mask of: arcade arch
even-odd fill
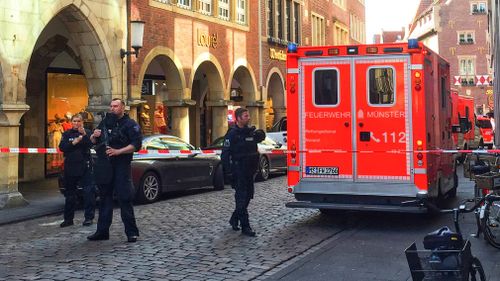
[[[33,49],[26,75],[26,104],[30,106],[30,110],[22,117],[19,131],[20,147],[39,147],[56,146],[60,133],[60,121],[66,113],[73,114],[83,111],[87,112],[91,126],[91,111],[98,109],[107,109],[107,103],[112,99],[112,92],[117,83],[115,72],[108,59],[109,55],[105,50],[109,50],[101,29],[96,25],[97,19],[90,13],[85,14],[73,4],[69,4],[61,9],[46,25],[40,34]],[[33,180],[43,178],[48,174],[58,171],[62,159],[60,155],[26,154],[19,157],[19,178],[25,180]]]

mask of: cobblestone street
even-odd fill
[[[303,209],[288,209],[283,205],[294,198],[286,193],[286,177],[281,176],[256,184],[256,195],[249,208],[251,223],[257,233],[257,238],[246,237],[231,229],[228,222],[234,203],[233,191],[228,185],[224,191],[202,191],[174,198],[168,198],[155,204],[135,206],[136,216],[141,233],[140,240],[134,244],[127,243],[118,209],[114,213],[110,241],[88,242],[85,237],[95,231],[95,226],[81,227],[82,212],[77,212],[75,226],[62,229],[58,226],[62,218],[58,216],[47,217],[15,224],[2,226],[3,243],[0,252],[0,280],[196,280],[250,280],[263,278],[266,273],[305,252],[312,247],[332,237],[350,226],[338,220],[321,215],[317,210]]]

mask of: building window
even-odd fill
[[[271,41],[276,43],[283,44],[287,42],[300,42],[300,30],[301,26],[300,11],[300,3],[296,0],[268,0],[266,13],[267,15],[267,34]]]
[[[314,46],[318,46],[325,45],[325,25],[324,18],[320,16],[315,14],[311,14],[312,22],[312,45]]]
[[[356,41],[362,43],[364,43],[366,38],[365,37],[365,25],[356,15],[352,14],[350,14],[350,30],[351,38]]]
[[[277,9],[276,13],[277,17],[277,35],[279,39],[284,39],[283,34],[283,18],[282,14],[283,4],[283,0],[277,0]]]
[[[318,106],[334,106],[338,104],[339,100],[339,87],[338,74],[336,69],[323,69],[319,70],[314,70],[314,104]]]
[[[212,0],[199,0],[199,12],[206,15],[211,15],[212,13]]]
[[[178,2],[177,3],[179,7],[186,9],[191,9],[191,0],[178,0]]]
[[[247,12],[246,5],[246,0],[237,0],[236,13],[236,21],[241,24],[246,24],[246,10]]]
[[[300,20],[300,4],[295,2],[294,3],[294,36],[293,41],[297,43],[300,43]]]
[[[268,37],[274,37],[274,21],[275,13],[274,4],[274,0],[268,0],[267,20],[268,22]]]
[[[475,35],[473,31],[458,31],[458,43],[461,44],[474,44],[475,40]]]
[[[474,76],[475,78],[475,57],[465,56],[461,56],[463,57],[459,57],[459,74],[461,77],[461,84],[464,86],[471,85],[472,87],[475,83]]]
[[[286,24],[286,29],[287,31],[286,36],[286,40],[288,41],[292,41],[292,34],[291,15],[291,9],[292,1],[290,0],[286,0],[285,14]]]
[[[346,8],[346,0],[333,0],[333,3],[341,8],[345,10]]]
[[[227,22],[230,18],[230,7],[229,0],[219,0],[218,5],[219,14],[218,15],[220,19],[227,20]]]
[[[378,67],[376,68],[370,68],[368,72],[368,85],[369,103],[372,105],[389,105],[394,104],[395,100],[394,90],[395,88],[394,70],[389,67]]]
[[[471,2],[471,13],[474,14],[485,14],[487,13],[486,2],[484,1],[473,1],[475,2]]]
[[[334,25],[334,29],[333,44],[336,45],[345,45],[349,44],[348,38],[349,34],[348,29],[347,27],[340,23],[336,22]]]

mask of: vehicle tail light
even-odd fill
[[[294,164],[296,163],[296,147],[295,142],[293,142],[290,148],[291,150],[291,163]]]
[[[293,76],[292,75],[290,82],[290,93],[292,93],[292,94],[296,92],[295,84],[295,80]]]
[[[417,143],[417,150],[423,150],[423,141],[421,140],[417,140],[416,145]]]
[[[422,80],[421,77],[421,73],[417,71],[417,72],[414,73],[414,88],[416,91],[420,91],[421,89],[421,84]]]
[[[423,155],[421,152],[417,154],[417,158],[418,160],[422,160],[423,159]]]
[[[288,191],[289,193],[293,193],[293,188],[292,187],[288,187]]]

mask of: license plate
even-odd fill
[[[309,175],[338,175],[339,173],[339,168],[337,167],[321,167],[307,166],[306,169],[306,174]]]

